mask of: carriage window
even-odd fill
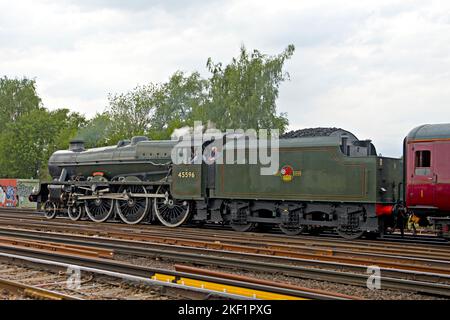
[[[415,155],[415,174],[418,175],[429,175],[431,172],[430,168],[431,166],[431,151],[425,150],[423,151],[417,151]]]

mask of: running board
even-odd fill
[[[166,194],[149,194],[145,193],[143,194],[139,193],[135,194],[133,193],[129,194],[115,193],[117,194],[112,193],[111,194],[99,195],[86,196],[84,195],[77,197],[77,200],[90,200],[105,199],[118,200],[122,200],[126,201],[130,199],[131,198],[166,198]]]

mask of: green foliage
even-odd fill
[[[193,123],[192,117],[193,111],[203,108],[208,96],[207,89],[208,84],[206,80],[201,79],[199,73],[194,73],[187,75],[181,72],[176,72],[167,83],[159,84],[150,84],[146,86],[140,86],[125,94],[114,95],[110,95],[109,100],[109,106],[105,114],[109,116],[110,121],[104,132],[107,132],[107,140],[109,144],[114,144],[123,139],[128,139],[134,136],[141,135],[146,135],[155,140],[166,139],[170,139],[170,134],[177,128]]]
[[[178,71],[170,78],[168,82],[163,84],[160,89],[156,94],[155,107],[156,112],[151,120],[151,127],[150,136],[154,139],[170,139],[170,135],[175,129],[189,125],[193,125],[194,120],[197,120],[192,116],[199,110],[203,109],[208,100],[208,81],[201,79],[199,72],[195,72],[187,76],[182,72]]]
[[[112,144],[116,144],[118,141],[135,136],[148,134],[151,124],[151,120],[155,112],[155,104],[156,94],[159,90],[159,86],[152,84],[144,86],[138,86],[133,90],[125,94],[113,95],[109,95],[109,108],[106,110],[110,117],[111,122],[108,128],[108,141]]]
[[[105,113],[99,114],[97,113],[92,119],[88,120],[86,124],[82,127],[80,129],[77,136],[78,139],[82,139],[85,143],[85,147],[88,148],[102,147],[110,144],[109,137],[109,131],[112,123],[110,117],[109,113]]]
[[[283,132],[289,123],[285,114],[277,114],[276,105],[280,84],[289,78],[289,74],[283,71],[285,61],[291,58],[295,50],[294,46],[290,45],[280,55],[268,56],[256,50],[250,53],[242,46],[239,56],[223,67],[222,63],[213,63],[212,58],[206,63],[211,77],[204,79],[197,71],[189,74],[178,71],[171,76],[168,82],[137,87],[128,93],[109,95],[109,105],[105,111],[88,120],[78,113],[72,113],[67,109],[58,109],[50,112],[42,106],[41,100],[36,92],[36,84],[34,80],[0,78],[0,177],[23,178],[48,178],[47,167],[48,158],[56,150],[68,148],[69,141],[75,137],[83,139],[87,148],[116,144],[120,140],[127,139],[139,135],[146,135],[153,139],[169,139],[175,129],[193,125],[195,121],[202,121],[205,125],[212,122],[220,129],[276,128]]]
[[[249,54],[243,45],[239,58],[233,58],[232,62],[224,68],[221,63],[214,64],[209,58],[207,65],[209,70],[212,74],[210,81],[210,104],[206,112],[207,118],[213,121],[219,129],[235,128],[248,129],[278,129],[283,132],[287,129],[288,120],[285,114],[277,115],[276,106],[276,100],[278,96],[280,83],[289,78],[289,74],[283,72],[283,67],[286,60],[291,58],[295,50],[294,46],[290,45],[283,53],[273,57],[265,55],[256,50]]]
[[[8,124],[0,138],[0,176],[10,178],[47,178],[47,163],[48,159],[52,153],[59,149],[67,149],[69,141],[76,135],[79,126],[86,121],[80,114],[72,113],[67,109],[60,109],[53,111],[49,111],[44,108],[39,108],[32,111],[19,117],[16,122],[12,122]]]
[[[295,50],[294,46],[290,44],[282,54],[274,56],[266,56],[255,49],[250,55],[243,46],[238,58],[234,58],[230,64],[225,67],[220,63],[214,64],[210,58],[206,64],[212,76],[208,79],[203,79],[198,72],[187,74],[179,71],[172,75],[168,82],[160,84],[151,83],[146,86],[136,88],[129,93],[110,96],[110,104],[106,111],[110,116],[111,122],[107,129],[109,143],[116,143],[122,139],[128,139],[136,135],[146,135],[156,140],[161,139],[168,139],[175,129],[186,126],[192,126],[195,121],[201,121],[205,124],[212,122],[220,129],[278,129],[283,133],[289,124],[286,114],[277,114],[276,101],[278,97],[280,84],[289,78],[289,74],[283,71],[285,61],[291,58]]]
[[[36,92],[36,85],[34,80],[24,78],[22,79],[9,79],[5,77],[0,78],[0,134],[4,130],[9,123],[14,122],[22,115],[37,109],[41,106],[41,101]]]

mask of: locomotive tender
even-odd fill
[[[65,211],[72,220],[79,220],[85,213],[92,221],[101,222],[118,217],[127,224],[157,221],[168,227],[176,227],[188,222],[195,223],[219,223],[228,224],[236,231],[248,231],[257,226],[278,226],[287,235],[295,235],[307,231],[312,232],[325,229],[334,229],[342,236],[349,239],[357,238],[366,233],[377,235],[385,232],[386,228],[393,225],[395,214],[405,209],[404,202],[405,187],[409,204],[415,204],[416,209],[432,209],[433,214],[439,216],[440,208],[424,208],[423,203],[411,202],[410,191],[410,153],[406,154],[406,165],[399,159],[377,156],[376,149],[370,140],[360,141],[350,132],[340,129],[321,130],[306,130],[297,138],[279,139],[279,169],[271,175],[260,175],[261,164],[213,163],[186,162],[179,164],[173,161],[172,155],[181,157],[197,147],[206,154],[218,141],[210,140],[194,145],[177,141],[150,141],[145,137],[135,137],[130,141],[121,141],[117,146],[85,150],[82,141],[72,141],[69,150],[56,152],[49,160],[49,171],[54,181],[41,184],[39,189],[30,196],[30,200],[38,203],[44,210],[49,219]],[[225,135],[214,151],[216,157],[226,158],[230,152],[234,155],[239,147]],[[416,148],[423,148],[413,131],[405,141],[405,149],[417,142]],[[427,173],[426,177],[430,177],[430,172],[421,167],[412,177],[419,181],[420,173]],[[255,151],[252,146],[244,143],[243,152],[247,155]],[[448,142],[445,157],[449,158],[450,126],[448,124]],[[426,180],[427,184],[439,182],[434,180]],[[426,211],[422,216],[427,217],[430,211]],[[408,184],[404,184],[404,174]]]

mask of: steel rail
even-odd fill
[[[117,253],[139,256],[164,258],[176,261],[187,262],[199,265],[219,266],[270,273],[280,273],[296,277],[363,286],[367,285],[368,276],[364,274],[368,270],[364,266],[337,264],[327,262],[305,261],[298,259],[266,256],[257,254],[245,254],[241,253],[158,244],[151,244],[143,242],[103,238],[98,237],[94,238],[75,235],[50,235],[46,233],[39,235],[39,232],[32,234],[24,230],[23,236],[37,238],[56,242],[61,241],[66,243],[99,246],[113,250]],[[384,268],[380,268],[382,286],[387,289],[394,289],[418,292],[450,297],[450,285],[441,283],[441,281],[450,281],[450,277],[446,275],[421,272],[416,272]],[[336,268],[352,270],[360,273],[351,273],[326,269],[308,268],[304,266]],[[268,262],[263,260],[272,260]]]
[[[202,254],[206,253],[232,257],[245,257],[266,260],[270,260],[281,263],[317,267],[340,269],[345,269],[360,272],[364,272],[368,269],[366,265],[351,264],[333,261],[323,261],[315,259],[305,259],[248,252],[230,251],[226,251],[216,248],[196,247],[192,247],[181,245],[140,241],[137,239],[121,239],[105,237],[104,235],[93,237],[69,234],[52,233],[39,231],[23,230],[5,230],[0,228],[0,236],[18,237],[35,240],[69,243],[75,245],[91,246],[96,249],[100,245],[117,253],[140,255],[157,255],[161,252],[170,250],[178,252],[188,252]],[[402,269],[382,268],[387,272],[393,276],[400,277],[400,276],[419,277],[428,281],[432,281],[436,282],[442,279],[449,279],[450,275],[443,273],[434,273],[427,271],[413,271]]]
[[[347,263],[304,259],[288,257],[264,255],[255,253],[244,252],[224,251],[216,249],[183,246],[170,244],[151,243],[135,240],[117,239],[100,236],[93,237],[78,235],[53,233],[37,231],[21,230],[0,230],[0,235],[15,237],[21,237],[29,239],[67,243],[78,245],[98,247],[100,245],[117,253],[146,256],[158,256],[162,254],[166,254],[170,251],[203,254],[212,254],[234,258],[240,258],[244,257],[272,261],[278,263],[337,269],[344,269],[363,273],[367,271],[367,266]],[[450,276],[445,274],[388,268],[382,268],[383,271],[394,277],[412,277],[431,282],[437,282],[443,280],[450,281]]]
[[[438,248],[444,247],[450,243],[442,238],[436,238],[435,241],[422,241],[417,237],[417,241],[413,240],[404,241],[404,244],[398,243],[402,241],[395,240],[395,236],[392,241],[386,241],[378,239],[369,241],[360,239],[355,242],[351,242],[351,244],[366,245],[373,247],[374,246],[393,246],[404,249],[406,243],[409,245],[428,245],[427,250],[430,250],[432,245]],[[326,241],[331,242],[332,240],[333,245],[341,244],[347,247],[350,243],[348,240],[337,238],[330,239],[325,237],[299,236],[289,236],[277,234],[262,234],[258,233],[257,236],[266,238],[271,237],[280,241],[292,241],[296,242],[301,241],[310,241],[308,242],[317,241],[322,242]],[[28,218],[32,219],[33,218],[40,221],[45,221],[49,223],[54,223],[54,220],[48,220],[44,218],[38,213],[30,214],[30,209],[24,209],[16,210],[7,208],[5,212],[18,212],[26,214]],[[205,230],[194,229],[187,226],[178,229],[184,232],[188,232],[192,233],[197,232],[205,232]],[[239,233],[222,228],[220,232],[224,234],[230,234],[230,236],[237,237]],[[106,223],[101,226],[105,226],[126,227],[127,225],[120,224]],[[84,223],[87,225],[92,225],[92,222],[88,221],[80,221],[77,223]],[[140,229],[149,225],[142,224],[139,227],[135,226],[135,228]],[[0,217],[4,217],[4,211],[0,209]],[[208,228],[207,231],[218,230],[215,228]],[[255,235],[254,233],[247,233],[248,237]],[[151,227],[156,229],[160,226],[152,225]],[[17,218],[17,216],[11,215],[10,218]],[[64,221],[64,219],[58,219],[59,222]],[[67,222],[71,222],[70,220],[66,220]],[[98,227],[100,225],[94,225]],[[172,232],[176,232],[174,229]]]
[[[269,285],[270,286],[277,286],[287,288],[291,288],[295,289],[299,287],[294,285],[286,283],[281,283],[273,281],[249,277],[246,276],[209,270],[205,269],[201,269],[197,267],[192,267],[184,265],[175,265],[174,267],[176,271],[205,275],[208,275],[217,277],[230,279],[241,280],[247,282]],[[323,290],[315,289],[307,289],[311,292],[315,292],[321,294],[327,294],[327,292]],[[337,296],[341,297],[345,299],[353,299],[354,297],[343,294],[334,294]]]
[[[110,250],[104,250],[106,249],[90,246],[89,247],[82,245],[70,245],[58,243],[51,243],[38,240],[23,240],[23,238],[18,238],[4,237],[0,236],[0,244],[5,246],[18,247],[36,248],[42,250],[72,254],[82,255],[96,257],[108,258],[113,259],[113,252]]]
[[[25,284],[18,282],[0,278],[0,288],[12,293],[19,294],[33,298],[51,300],[84,300],[73,296],[66,295],[52,290],[48,290],[44,289],[34,286]]]
[[[12,250],[0,247],[0,257],[33,262],[34,263],[75,268],[82,271],[106,275],[115,277],[131,281],[136,281],[155,286],[169,287],[179,289],[194,291],[231,299],[246,299],[248,298],[236,294],[206,289],[203,287],[194,287],[184,283],[190,280],[199,281],[205,285],[209,283],[221,284],[229,287],[244,288],[254,290],[258,292],[269,293],[292,298],[295,297],[303,299],[342,300],[349,300],[339,295],[326,294],[266,285],[235,280],[168,270],[139,266],[132,264],[104,259],[67,255],[58,253],[52,254],[34,250],[21,248],[18,250]]]
[[[259,234],[249,234],[245,237],[236,233],[229,235],[204,232],[200,233],[193,232],[189,229],[184,228],[179,231],[175,230],[170,231],[171,238],[179,237],[186,238],[189,233],[191,240],[194,236],[198,239],[212,238],[216,241],[254,244],[260,246],[264,243],[267,246],[288,248],[307,250],[340,250],[338,249],[350,250],[354,252],[368,251],[378,253],[382,250],[387,254],[392,254],[396,256],[404,256],[406,252],[413,257],[424,257],[434,259],[450,259],[450,249],[439,247],[441,248],[420,247],[416,246],[409,248],[403,246],[392,248],[378,245],[362,246],[352,243],[338,244],[326,243],[321,240],[315,241],[311,239],[299,241],[292,241],[288,242],[289,239],[275,240],[271,240]],[[103,230],[111,232],[111,231],[142,235],[147,234],[150,236],[153,234],[160,236],[167,236],[167,229],[161,229],[156,226],[149,228],[126,228],[111,224],[93,225],[89,223],[84,223],[68,221],[64,223],[45,220],[33,223],[21,220],[19,222],[16,217],[4,220],[0,216],[0,224],[9,225],[27,225],[31,227],[57,227],[78,230],[76,226],[83,226],[82,232],[89,230],[97,232]],[[259,240],[252,240],[251,236]],[[7,221],[13,221],[9,224]]]
[[[413,236],[411,237],[407,235],[403,239],[405,243],[418,244],[418,243],[440,245],[445,244],[449,244],[450,242],[442,238],[435,236],[425,235]],[[35,209],[25,208],[0,208],[0,214],[9,213],[16,213],[26,215],[41,216],[44,214]],[[401,235],[395,234],[391,235],[385,235],[384,239],[371,240],[367,243],[381,242],[394,244],[399,242],[403,242],[402,239],[397,238]],[[349,241],[338,237],[335,234],[325,233],[319,238],[323,239],[332,237],[334,241],[340,241],[349,243],[347,242]],[[287,238],[297,238],[302,236],[289,236],[282,234],[278,234],[279,232],[276,234],[270,234],[271,236],[275,236]],[[216,225],[207,224],[208,230],[217,230]],[[224,229],[222,225],[220,230],[232,232],[229,228],[225,228]],[[358,239],[359,242],[368,240]]]
[[[189,234],[200,236],[206,236],[223,239],[228,238],[236,242],[240,239],[244,241],[248,242],[250,238],[254,237],[258,238],[266,243],[289,243],[293,245],[298,244],[310,245],[316,247],[326,247],[330,246],[335,247],[358,250],[357,248],[374,251],[383,248],[383,251],[389,251],[396,254],[414,251],[418,257],[426,252],[431,256],[431,252],[439,252],[446,251],[446,246],[438,245],[433,247],[430,245],[424,246],[423,244],[419,246],[415,243],[411,244],[411,248],[397,243],[374,241],[366,241],[360,240],[350,243],[346,240],[336,239],[332,241],[321,238],[314,238],[303,236],[298,236],[294,237],[286,236],[248,233],[244,236],[238,233],[225,230],[221,230],[219,235],[215,234],[211,234],[211,229],[206,230],[202,230],[184,227],[184,228],[175,229],[171,230],[171,235],[174,236],[181,233],[184,235]],[[132,232],[162,232],[167,234],[167,230],[159,226],[152,225],[152,226],[145,225],[130,227],[126,225],[112,223],[104,224],[93,224],[90,222],[79,221],[76,223],[85,226],[85,229],[102,229],[115,228]],[[60,226],[74,225],[71,220],[58,219],[58,222],[52,220],[48,220],[41,217],[26,217],[26,219],[34,219],[47,225],[62,225]],[[14,220],[18,217],[13,215],[9,218]],[[0,218],[6,218],[1,213]]]
[[[335,262],[349,264],[366,266],[375,264],[381,267],[395,269],[401,269],[414,271],[431,272],[442,274],[450,274],[450,262],[436,259],[430,259],[402,256],[396,256],[381,254],[354,252],[342,250],[324,250],[305,247],[286,248],[280,245],[272,247],[263,248],[262,246],[253,247],[245,246],[229,245],[222,242],[208,242],[182,239],[178,240],[166,236],[143,236],[142,233],[133,236],[126,234],[117,234],[109,232],[107,236],[131,240],[141,240],[148,241],[152,243],[159,243],[220,250],[227,251],[234,251],[244,253],[252,253],[266,255],[271,257],[274,256],[296,258],[306,260],[312,260],[316,263],[325,262]],[[0,235],[7,234],[10,230],[6,230],[0,227]]]

